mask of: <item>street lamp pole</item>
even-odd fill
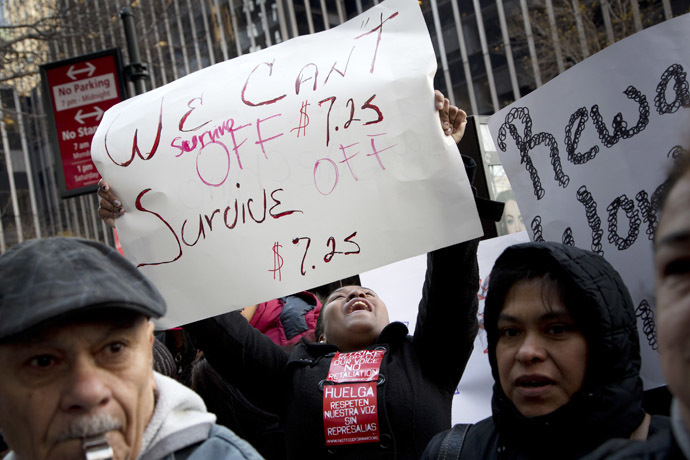
[[[146,92],[145,81],[149,76],[148,67],[146,63],[141,62],[141,57],[134,22],[134,15],[132,11],[129,7],[123,7],[120,11],[120,17],[123,22],[125,36],[129,57],[130,63],[124,68],[127,79],[133,83],[135,88],[135,93],[138,95]]]

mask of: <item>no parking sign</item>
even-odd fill
[[[119,49],[112,49],[46,64],[41,67],[44,92],[49,96],[50,106],[46,110],[52,114],[52,131],[51,136],[56,156],[56,162],[61,165],[63,174],[59,175],[62,198],[93,192],[100,177],[91,159],[90,151],[91,141],[104,112],[109,108],[125,99],[122,83],[122,67]]]

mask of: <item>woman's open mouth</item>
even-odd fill
[[[357,298],[352,300],[346,304],[345,309],[345,315],[349,315],[354,312],[361,311],[365,311],[372,312],[373,309],[370,303],[365,300]]]
[[[522,376],[515,380],[514,384],[517,390],[523,395],[529,397],[537,397],[549,391],[554,386],[555,382],[547,377],[538,375],[525,375],[527,376]]]

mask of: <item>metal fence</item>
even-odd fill
[[[589,55],[641,29],[687,12],[690,0],[424,0],[420,3],[438,59],[435,86],[470,114],[491,114],[534,89]],[[125,64],[129,62],[123,29],[119,16],[120,7],[129,6],[134,13],[142,59],[148,63],[150,76],[146,88],[155,88],[207,66],[264,48],[300,35],[317,33],[342,23],[380,2],[376,0],[136,0],[122,4],[106,0],[0,0],[4,29],[0,45],[12,42],[12,25],[30,22],[54,5],[62,16],[50,38],[36,41],[31,63],[17,63],[29,67],[114,47],[122,49]],[[60,198],[56,177],[59,172],[49,140],[44,98],[36,76],[9,79],[11,68],[0,69],[1,85],[0,133],[2,153],[0,157],[0,252],[25,239],[55,235],[83,236],[113,244],[112,233],[97,217],[98,202],[94,194],[65,199]],[[129,92],[135,94],[130,83]]]

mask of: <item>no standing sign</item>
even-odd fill
[[[88,193],[94,191],[99,180],[100,176],[91,160],[91,141],[104,112],[109,108],[124,99],[121,58],[119,49],[112,49],[46,64],[41,66],[44,94],[49,95],[50,107],[46,110],[52,114],[52,139],[57,162],[62,166],[62,174],[58,174],[63,198]]]

